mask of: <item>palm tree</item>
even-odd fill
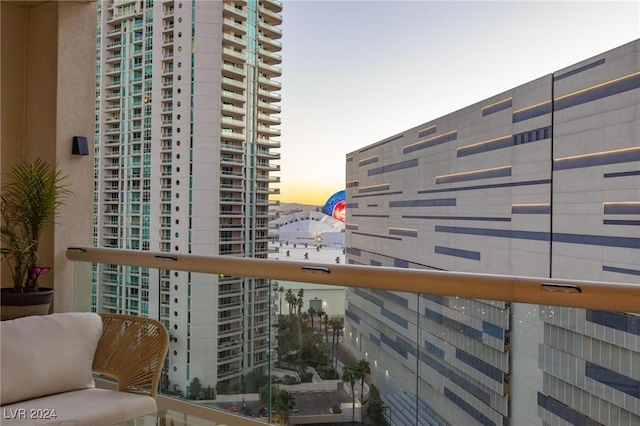
[[[323,317],[322,322],[325,326],[325,337],[327,345],[328,345],[328,332],[329,318],[325,311]]]
[[[334,353],[335,355],[335,365],[334,370],[337,370],[337,366],[338,360],[337,354],[339,343],[340,332],[344,329],[344,322],[343,318],[339,318],[334,320],[335,322],[333,326],[334,339],[335,345]],[[337,337],[336,339],[336,335],[337,333]]]
[[[297,306],[297,316],[300,317],[302,312],[303,303],[303,299],[302,298],[298,298],[296,301],[295,305]]]
[[[355,420],[355,398],[354,387],[357,380],[357,373],[356,366],[349,364],[343,368],[343,371],[341,380],[346,383],[350,384],[352,399],[352,422],[356,421]]]
[[[285,290],[284,287],[280,286],[277,291],[280,293],[280,305],[279,314],[282,314],[282,305],[283,295]]]
[[[273,398],[272,400],[273,393],[278,387],[273,386],[269,389],[268,385],[263,385],[259,390],[259,398],[262,403],[268,406],[269,418],[269,422],[271,419],[270,417],[273,412]]]
[[[328,348],[329,344],[328,335],[329,317],[328,316],[325,312],[322,320],[322,324],[324,324],[325,328],[325,343]],[[328,364],[330,364],[331,358],[331,352],[332,351],[328,350]]]
[[[314,307],[310,307],[307,312],[311,321],[311,330],[313,334],[314,328],[314,316],[315,316],[317,312]]]
[[[322,326],[321,321],[325,313],[323,309],[321,308],[315,310],[315,313],[318,318],[319,322],[320,333],[322,330]]]
[[[304,289],[299,289],[297,295],[297,300],[296,304],[297,306],[297,315],[300,316],[301,314],[301,310],[303,306],[304,302]]]
[[[285,390],[277,388],[277,390],[273,396],[272,394],[272,402],[274,409],[278,416],[284,423],[285,425],[288,424],[289,412],[295,407],[296,403],[295,398],[293,394]]]
[[[297,298],[293,292],[292,289],[288,289],[285,296],[285,300],[288,304],[289,310],[289,315],[290,317],[293,313],[294,306],[295,306],[297,302]]]
[[[267,404],[268,404],[269,396],[269,389],[268,385],[264,385],[266,386],[262,386],[259,390],[259,398],[262,403]],[[274,387],[271,387],[272,391],[273,391]]]
[[[269,412],[277,414],[278,418],[287,425],[289,413],[295,406],[296,402],[293,394],[285,390],[280,389],[277,385],[272,386],[270,391],[271,403],[271,407],[269,407]],[[269,397],[269,390],[268,386],[264,386],[259,389],[259,397],[261,402],[268,405]]]
[[[365,377],[369,375],[371,372],[370,364],[368,360],[364,359],[360,359],[356,366],[356,370],[357,370],[360,377],[361,383],[361,388],[360,397],[361,403],[364,403],[363,394],[364,396],[364,381]]]
[[[331,351],[332,353],[331,364],[332,368],[334,364],[333,360],[336,355],[335,349],[336,331],[338,324],[338,320],[336,319],[330,319],[329,324],[332,328],[332,334]]]

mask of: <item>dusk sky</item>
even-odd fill
[[[497,1],[329,1],[285,0],[283,12],[282,88],[281,184],[280,201],[322,205],[332,194],[345,187],[345,155],[350,152],[494,95],[631,41],[640,38],[640,1],[623,2]]]

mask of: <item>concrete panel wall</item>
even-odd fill
[[[347,262],[353,264],[426,268],[499,274],[631,282],[636,282],[640,273],[640,231],[637,220],[640,209],[640,127],[638,112],[640,101],[640,41],[636,41],[347,154]],[[527,424],[559,424],[568,416],[586,416],[609,425],[638,414],[633,404],[614,405],[631,395],[615,395],[625,389],[621,383],[635,383],[634,372],[620,370],[614,363],[572,369],[561,363],[568,359],[587,359],[572,347],[553,352],[549,325],[558,321],[564,337],[578,341],[581,335],[600,340],[622,333],[619,351],[630,341],[634,352],[637,339],[634,316],[551,307],[510,304],[425,295],[418,305],[381,292],[349,290],[345,330],[365,340],[351,344],[358,353],[372,345],[385,355],[383,368],[393,371],[420,371],[418,382],[394,376],[404,388],[418,394],[451,424],[501,424],[503,419],[527,419]],[[600,377],[603,368],[610,370],[618,382],[590,386],[586,376]],[[396,392],[399,385],[381,379],[382,392]],[[419,337],[414,326],[416,316],[420,317]],[[422,363],[415,365],[418,350]]]

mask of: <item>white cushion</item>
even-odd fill
[[[156,402],[151,396],[94,388],[68,392],[21,402],[2,407],[2,426],[19,425],[45,425],[78,426],[82,425],[93,426],[111,426],[125,421],[156,412]],[[21,420],[19,416],[24,416]]]
[[[102,321],[99,315],[92,313],[61,313],[43,316],[33,316],[0,322],[0,402],[2,406],[15,402],[68,391],[89,388],[94,386],[92,367],[95,351],[102,332]]]

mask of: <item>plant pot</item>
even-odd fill
[[[53,299],[54,289],[50,288],[41,288],[36,292],[20,293],[15,292],[13,288],[2,288],[0,303],[1,308],[0,315],[2,321],[33,315],[48,315],[50,306]]]

